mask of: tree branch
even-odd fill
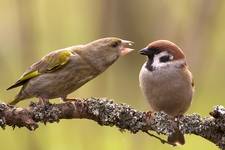
[[[138,131],[142,131],[147,133],[149,131],[154,131],[159,134],[170,135],[175,132],[174,125],[174,119],[162,112],[153,113],[149,112],[143,112],[136,110],[125,104],[119,104],[115,103],[111,100],[104,98],[89,98],[87,99],[81,99],[74,101],[57,104],[50,104],[42,105],[33,103],[27,108],[19,108],[4,103],[0,103],[0,125],[3,129],[7,126],[18,127],[26,127],[30,130],[35,130],[38,126],[38,122],[47,123],[59,122],[61,118],[62,119],[89,119],[97,122],[98,124],[106,126],[115,126],[122,130],[127,130],[133,133],[137,133]],[[222,149],[225,149],[225,108],[222,106],[215,106],[212,112],[210,112],[211,117],[202,117],[197,114],[186,115],[182,117],[178,120],[179,124],[179,128],[182,133],[187,134],[194,134],[202,137],[212,142]]]

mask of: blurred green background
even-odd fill
[[[150,42],[159,39],[167,39],[172,41],[179,45],[184,51],[195,79],[196,90],[193,103],[188,113],[196,112],[202,115],[207,116],[212,107],[217,104],[225,105],[225,68],[225,1],[221,0],[175,0],[171,1],[167,0],[0,0],[0,67],[1,71],[0,88],[0,100],[7,102],[11,101],[19,89],[8,91],[4,90],[14,82],[15,82],[27,67],[38,60],[49,51],[78,44],[86,43],[99,38],[110,36],[114,36],[134,41],[136,50],[144,47]],[[114,127],[102,127],[92,121],[86,120],[62,120],[59,124],[55,123],[45,125],[41,124],[39,128],[34,132],[29,131],[24,128],[12,130],[9,126],[4,130],[0,130],[0,141],[1,149],[16,150],[59,150],[63,149],[70,150],[74,149],[83,150],[91,149],[106,150],[134,150],[139,149],[144,150],[155,149],[159,150],[166,149],[170,150],[175,149],[184,150],[201,148],[202,149],[213,150],[217,148],[211,143],[199,137],[192,135],[186,135],[186,143],[184,146],[175,148],[162,144],[157,140],[143,133],[131,134],[129,132],[121,133]],[[118,61],[104,73],[81,88],[72,94],[71,97],[105,97],[112,98],[117,102],[129,104],[135,108],[146,112],[149,108],[139,89],[138,80],[139,71],[145,59],[135,51],[127,56]],[[19,106],[25,107],[29,104],[30,100],[19,103]]]

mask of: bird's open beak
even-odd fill
[[[134,42],[125,40],[122,40],[122,42],[120,48],[120,55],[123,56],[129,53],[135,49],[128,48],[131,46],[133,46]]]
[[[139,53],[142,55],[147,55],[148,49],[146,48],[142,48],[144,49],[139,50]]]

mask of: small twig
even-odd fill
[[[164,144],[165,144],[165,143],[173,146],[177,146],[174,144],[170,143],[167,141],[161,138],[160,137],[150,133],[147,131],[144,132],[148,134],[148,135],[157,139],[160,140],[161,143]]]

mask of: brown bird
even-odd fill
[[[153,112],[163,111],[169,115],[174,117],[178,117],[183,114],[187,111],[191,104],[193,92],[194,90],[193,86],[194,86],[192,75],[188,68],[185,56],[181,49],[178,46],[171,42],[166,40],[159,40],[151,43],[146,47],[140,50],[140,54],[147,56],[147,61],[143,65],[140,72],[139,77],[140,87],[144,95],[148,101]],[[175,133],[168,137],[168,142],[175,144],[184,144],[185,142],[183,134],[177,129]]]
[[[65,101],[70,99],[67,99],[67,95],[79,88],[83,85],[103,72],[119,58],[119,57],[127,54],[133,50],[128,46],[132,46],[133,42],[124,40],[118,38],[112,37],[97,40],[84,45],[74,46],[58,50],[53,51],[46,55],[39,61],[35,63],[25,71],[25,73],[21,76],[17,82],[7,89],[7,90],[21,86],[22,87],[19,93],[15,98],[16,99],[9,104],[15,104],[22,100],[34,97],[40,98],[39,99],[42,104],[46,102],[50,99],[56,98],[60,98]]]

